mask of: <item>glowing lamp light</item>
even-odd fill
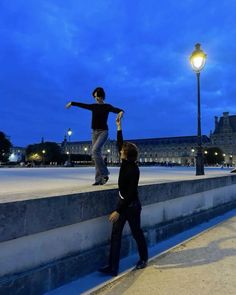
[[[190,62],[193,70],[197,73],[198,73],[204,68],[206,60],[207,55],[202,51],[200,47],[201,46],[198,42],[195,46],[195,50],[193,51],[191,56],[190,57]]]
[[[69,137],[72,135],[72,131],[70,127],[67,132]]]

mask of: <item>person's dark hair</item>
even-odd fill
[[[93,93],[92,94],[94,98],[95,94],[96,93],[97,93],[97,97],[99,97],[103,99],[104,101],[105,99],[105,92],[103,88],[102,87],[98,87],[94,89]]]
[[[137,162],[138,156],[138,149],[136,145],[130,142],[124,142],[122,146],[123,149],[126,157],[127,157],[127,160],[135,162],[136,160]]]

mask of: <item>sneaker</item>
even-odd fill
[[[109,265],[104,267],[103,267],[98,270],[100,272],[106,275],[115,276],[117,276],[118,273],[119,272],[112,269],[111,268]]]
[[[135,268],[138,269],[142,269],[146,267],[147,265],[147,261],[141,260],[140,259],[137,263]]]

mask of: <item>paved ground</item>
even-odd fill
[[[70,168],[61,168],[0,168],[0,203],[39,197],[55,196],[72,193],[89,191],[116,188],[119,168],[117,167],[112,167],[108,169],[111,171],[109,182],[105,185],[96,188],[90,185],[94,182],[94,167]],[[157,167],[141,167],[140,185],[144,184],[157,183],[189,179],[212,177],[225,175],[229,174],[231,169],[209,168],[205,168],[205,176],[195,176],[195,168],[191,167]]]
[[[99,291],[86,293],[86,294],[113,295],[144,295],[142,294],[151,295],[213,295],[236,295],[236,282],[235,278],[236,270],[236,216],[225,222],[180,245],[163,255],[154,259],[145,270],[137,271],[133,271],[107,285]]]

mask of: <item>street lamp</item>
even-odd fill
[[[84,147],[85,157],[85,162],[87,162],[87,152],[88,148],[86,147]]]
[[[70,142],[70,138],[72,134],[72,131],[70,127],[67,132],[69,138],[69,142]]]
[[[69,140],[68,153],[68,161],[70,165],[71,163],[71,159],[70,144],[70,138],[72,134],[72,131],[70,127],[67,132]]]
[[[202,145],[201,126],[201,122],[200,101],[200,72],[203,68],[205,65],[206,57],[207,55],[202,51],[200,47],[201,46],[198,42],[195,46],[195,50],[192,53],[190,57],[190,61],[192,68],[196,73],[197,77],[197,92],[198,104],[197,102],[198,108],[198,116],[197,141],[197,145],[196,168],[196,175],[204,175],[204,160],[202,150]]]
[[[45,156],[46,150],[42,150],[42,154],[43,162],[43,166],[45,163]]]

